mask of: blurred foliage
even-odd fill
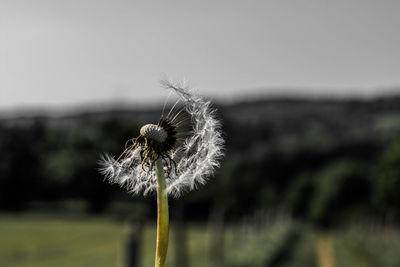
[[[393,140],[386,148],[378,160],[378,162],[375,167],[372,176],[372,182],[374,189],[374,201],[376,209],[380,212],[385,219],[391,219],[398,218],[400,214],[400,196],[399,192],[400,184],[400,135],[397,135]]]
[[[356,228],[354,227],[348,230],[336,232],[335,235],[334,243],[336,266],[341,267],[351,267],[355,266],[360,267],[372,267],[377,266],[393,267],[400,266],[400,258],[398,254],[400,241],[400,237],[399,232],[391,228],[376,230],[366,229],[362,227]]]
[[[400,138],[396,134],[400,132],[400,107],[398,98],[384,98],[371,101],[343,100],[301,100],[282,99],[253,101],[218,107],[223,124],[226,141],[226,156],[222,166],[207,186],[183,197],[185,217],[194,220],[204,220],[210,216],[210,210],[223,210],[223,217],[228,220],[243,217],[265,208],[282,209],[299,219],[323,228],[334,228],[346,223],[370,218],[383,219],[389,216],[395,222],[399,218],[400,198],[396,191],[400,184]],[[86,202],[86,211],[96,213],[107,211],[114,203],[133,202],[140,206],[140,216],[155,216],[147,211],[154,207],[154,201],[135,196],[135,201],[122,189],[105,182],[97,170],[100,154],[106,151],[119,156],[126,140],[136,136],[141,124],[157,121],[158,110],[140,111],[114,110],[109,112],[85,113],[61,117],[21,117],[0,120],[0,209],[17,211],[34,207],[33,203],[46,203],[50,205],[76,200]]]
[[[330,227],[344,220],[350,216],[357,216],[354,212],[358,213],[363,211],[364,206],[368,207],[368,203],[370,195],[370,187],[368,179],[362,168],[353,162],[345,161],[333,163],[325,168],[315,176],[316,186],[310,205],[310,217],[317,225],[321,226]]]

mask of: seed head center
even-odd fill
[[[145,124],[140,130],[140,134],[146,138],[151,139],[158,142],[158,143],[162,143],[167,139],[168,135],[166,130],[159,126],[154,124]]]

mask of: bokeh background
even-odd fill
[[[126,140],[137,136],[141,125],[157,121],[169,93],[157,84],[164,74],[175,79],[187,78],[198,93],[211,99],[221,121],[226,142],[226,154],[221,167],[205,186],[170,202],[171,232],[167,266],[186,267],[220,266],[345,267],[400,266],[400,193],[400,34],[399,2],[359,0],[343,1],[172,1],[164,2],[109,0],[91,1],[2,0],[0,4],[0,266],[152,266],[154,257],[156,209],[155,196],[133,196],[117,186],[108,184],[98,172],[100,153],[120,154]]]

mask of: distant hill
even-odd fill
[[[284,204],[294,209],[296,214],[309,215],[304,209],[314,203],[306,196],[303,200],[303,190],[316,190],[320,174],[341,173],[343,168],[355,179],[354,188],[359,186],[359,178],[350,172],[353,167],[360,172],[365,186],[359,198],[366,203],[371,203],[373,182],[370,178],[376,165],[380,160],[382,153],[400,132],[400,97],[393,96],[366,100],[352,99],[296,99],[284,98],[249,100],[228,104],[215,103],[217,114],[222,120],[224,137],[226,141],[225,158],[216,178],[205,191],[199,190],[198,195],[193,194],[193,205],[188,212],[203,209],[200,217],[205,218],[210,202],[229,186],[230,195],[225,195],[235,207],[235,217],[257,208]],[[126,194],[116,193],[118,189],[105,184],[97,170],[99,155],[106,151],[118,156],[126,140],[137,136],[141,125],[157,122],[162,109],[150,108],[146,110],[130,109],[122,106],[100,110],[77,111],[58,115],[33,112],[0,118],[0,149],[3,154],[0,168],[0,209],[24,209],[32,201],[55,201],[74,198],[83,199],[89,203],[89,210],[98,212],[106,208],[110,201],[127,199]],[[332,183],[335,184],[335,176],[331,176]]]
[[[318,146],[322,135],[325,143],[336,142],[343,139],[374,139],[387,138],[400,129],[400,96],[387,96],[378,98],[365,100],[355,99],[326,99],[288,98],[283,98],[248,100],[225,105],[216,103],[218,114],[222,119],[228,139],[234,140],[239,143],[246,138],[248,142],[266,141],[267,137],[275,143],[288,142],[296,143],[296,140],[304,144],[316,139],[313,145]],[[54,116],[49,112],[45,115],[37,115],[33,112],[0,119],[0,125],[8,126],[17,125],[28,125],[35,121],[42,121],[52,128],[75,128],[82,124],[93,123],[114,119],[128,123],[139,124],[154,122],[158,120],[162,109],[151,108],[147,110],[122,108],[114,107],[107,110],[100,110],[82,111],[78,113],[71,111],[68,115]]]

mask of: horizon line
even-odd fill
[[[90,102],[86,102],[66,104],[61,106],[56,104],[20,105],[12,107],[0,108],[0,119],[11,119],[19,117],[24,117],[29,118],[41,116],[52,117],[56,117],[71,116],[82,113],[88,113],[129,110],[134,111],[157,110],[162,103],[160,99],[145,102],[142,100],[135,101],[127,100],[118,100],[114,99],[107,101],[103,100]],[[299,88],[287,88],[283,91],[254,91],[250,94],[246,94],[244,91],[233,96],[225,99],[219,95],[210,96],[206,95],[205,97],[213,100],[213,104],[227,106],[243,103],[265,101],[297,100],[300,101],[357,101],[366,102],[393,97],[400,97],[400,87],[393,86],[384,88],[382,92],[371,92],[367,93],[363,92],[354,92],[350,93],[338,92],[330,92],[332,93],[321,92],[317,93],[308,91],[303,91],[294,93],[292,90],[299,90]],[[266,90],[260,87],[258,90]],[[275,90],[279,90],[277,86]]]

